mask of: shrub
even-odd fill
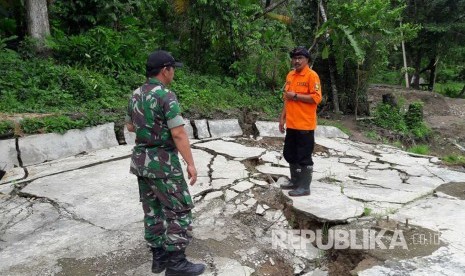
[[[409,110],[404,114],[399,108],[386,104],[378,104],[374,113],[374,124],[385,129],[392,130],[402,135],[412,136],[416,139],[425,140],[431,135],[432,131],[423,121],[423,115],[422,113],[423,103],[419,102],[416,102],[409,105]]]
[[[465,166],[465,156],[456,154],[452,154],[444,157],[442,159],[446,164],[451,165],[458,165]]]
[[[6,134],[13,132],[14,128],[14,124],[10,121],[0,121],[0,136]]]
[[[375,120],[374,118],[374,123],[382,128],[389,129],[403,133],[407,132],[407,126],[404,120],[403,116],[398,108],[392,106],[387,104],[379,104],[376,108],[374,114]]]
[[[425,155],[429,154],[430,150],[428,145],[416,145],[408,149],[408,151],[413,153]]]
[[[116,75],[127,70],[134,70],[139,72],[143,72],[145,61],[149,52],[158,46],[155,40],[157,36],[146,31],[136,30],[132,28],[128,28],[122,31],[116,31],[110,28],[100,26],[78,35],[67,36],[63,33],[58,32],[48,42],[49,47],[54,51],[56,59],[63,64],[83,66],[107,74]]]
[[[135,85],[136,79],[133,73],[129,72],[116,79],[111,76],[95,72],[85,68],[80,69],[56,64],[52,61],[35,58],[26,60],[21,59],[17,53],[10,51],[0,51],[0,110],[8,112],[45,112],[82,111],[82,109],[92,108],[103,109],[126,105],[126,98]]]

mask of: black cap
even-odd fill
[[[296,56],[305,56],[307,58],[311,57],[306,47],[302,46],[299,46],[295,48],[289,53],[291,58],[292,58]]]
[[[146,68],[147,76],[150,76],[155,69],[161,69],[161,68],[170,66],[175,67],[181,67],[184,65],[181,63],[176,61],[170,53],[166,51],[160,50],[158,51],[152,52],[148,57],[146,65]]]

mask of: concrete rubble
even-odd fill
[[[461,275],[465,269],[465,243],[463,237],[465,217],[465,203],[463,195],[449,192],[465,190],[465,173],[448,169],[430,157],[414,156],[390,146],[364,144],[348,140],[336,130],[328,128],[318,134],[316,143],[325,150],[314,153],[315,161],[311,195],[294,199],[278,188],[280,183],[288,181],[289,169],[279,150],[259,146],[259,138],[233,138],[239,135],[238,120],[220,121],[194,120],[192,125],[186,120],[191,130],[193,152],[198,171],[198,183],[190,187],[195,203],[193,241],[187,252],[191,259],[209,264],[205,275],[330,275],[324,251],[309,243],[303,248],[276,246],[277,233],[288,233],[296,226],[289,212],[296,212],[311,222],[352,225],[364,220],[374,220],[388,216],[393,220],[408,221],[412,225],[441,233],[439,249],[426,256],[416,256],[405,259],[393,257],[359,271],[358,275],[368,276],[389,275]],[[136,177],[128,173],[132,145],[116,146],[112,137],[108,143],[93,144],[93,149],[62,154],[53,159],[51,154],[32,149],[42,146],[24,146],[24,167],[18,167],[11,141],[0,141],[1,162],[8,163],[5,175],[0,181],[0,275],[153,275],[150,271],[150,253],[143,239],[143,217],[139,199]],[[277,127],[275,122],[257,122],[256,127],[264,137],[277,137],[271,124]],[[133,137],[126,133],[127,144],[133,144]],[[450,189],[441,189],[445,185],[453,185]],[[300,236],[293,234],[292,239],[297,241]],[[109,130],[99,130],[104,136]],[[61,147],[72,147],[66,143]]]

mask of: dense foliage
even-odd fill
[[[342,112],[353,113],[358,106],[359,113],[369,113],[366,94],[368,79],[397,83],[402,79],[400,41],[404,40],[409,43],[408,50],[414,52],[415,46],[430,48],[424,59],[412,54],[408,63],[419,60],[420,66],[411,66],[411,72],[417,71],[436,55],[429,53],[441,54],[441,61],[435,74],[439,84],[435,87],[450,96],[460,96],[465,78],[463,41],[461,13],[465,1],[440,0],[428,1],[339,0],[335,1],[304,0],[300,1],[216,0],[169,0],[115,0],[109,1],[87,0],[66,1],[62,0],[47,1],[51,35],[43,40],[45,48],[38,47],[39,42],[28,37],[26,1],[0,0],[0,113],[49,113],[53,116],[23,122],[22,128],[25,133],[56,131],[82,127],[106,121],[122,120],[128,95],[144,81],[144,65],[147,54],[156,49],[166,49],[186,64],[185,68],[177,71],[175,81],[172,86],[179,96],[184,111],[193,114],[200,113],[206,115],[223,110],[243,108],[265,112],[271,118],[276,118],[282,106],[280,95],[286,73],[290,68],[288,53],[295,45],[304,45],[312,49],[312,61],[322,80],[325,103],[336,101],[331,91],[337,89]],[[458,34],[448,52],[443,42],[434,46],[431,38],[445,38],[454,32]],[[438,13],[438,24],[432,12],[445,6],[454,8],[449,17],[443,12]],[[2,129],[11,129],[11,123],[2,123]],[[431,9],[419,8],[422,3]],[[402,17],[406,18],[401,26],[400,21]],[[323,11],[328,18],[325,23]]]

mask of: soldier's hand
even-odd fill
[[[194,165],[189,165],[188,163],[187,168],[188,178],[190,181],[190,183],[189,183],[191,186],[194,185],[197,180],[197,171]]]

